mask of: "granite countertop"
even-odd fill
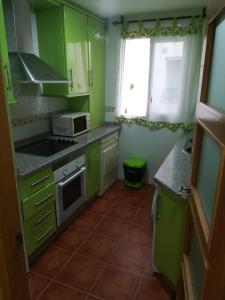
[[[193,134],[189,132],[190,133],[184,133],[172,149],[157,172],[154,177],[156,183],[160,183],[161,184],[170,190],[178,196],[185,199],[189,196],[185,193],[181,194],[179,190],[179,186],[186,186],[190,185],[191,162],[192,158],[191,154],[183,151],[184,147],[189,143],[189,146]]]
[[[26,154],[15,152],[15,159],[18,177],[23,177],[28,175],[35,171],[36,171],[44,167],[59,161],[65,158],[69,155],[74,153],[83,148],[89,144],[106,136],[116,131],[120,130],[121,126],[119,125],[110,125],[106,125],[88,132],[73,138],[76,142],[78,143],[53,155],[46,157]]]

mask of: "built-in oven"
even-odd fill
[[[65,221],[84,203],[86,199],[85,180],[85,173],[86,169],[85,164],[85,155],[82,155],[74,160],[59,168],[54,171],[54,178],[56,183],[57,191],[56,205],[57,215],[57,221],[58,227]]]

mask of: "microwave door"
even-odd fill
[[[74,131],[74,135],[78,134],[82,132],[85,132],[87,129],[87,118],[85,114],[84,116],[80,116],[76,118],[73,119],[73,125]]]

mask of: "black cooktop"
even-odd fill
[[[56,140],[50,139],[44,139],[39,141],[38,141],[28,145],[18,148],[16,151],[21,153],[30,154],[34,155],[47,157],[56,153],[67,148],[73,146],[71,145],[77,144],[77,142],[65,139],[60,139]]]

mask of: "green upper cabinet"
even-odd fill
[[[80,96],[89,94],[88,73],[88,40],[87,17],[86,15],[66,6],[56,5],[52,7],[36,10],[38,36],[40,57],[66,77],[72,81],[68,84],[53,84],[44,86],[43,91],[44,95],[60,95],[70,97]]]
[[[87,16],[68,7],[64,7],[64,21],[65,43],[66,53],[67,73],[67,77],[71,80],[71,84],[69,85],[68,94],[73,95],[79,94],[80,95],[89,94],[88,73],[88,47],[87,24]]]
[[[0,0],[0,46],[1,66],[1,71],[3,75],[5,93],[8,103],[15,103],[15,101],[13,93],[12,83],[10,71],[9,60],[8,53],[6,36],[4,18],[2,2],[2,0]]]
[[[90,102],[91,124],[91,129],[93,129],[102,126],[104,123],[105,92],[104,88],[105,84],[105,37],[104,24],[91,17],[88,17],[88,30],[89,52],[89,61],[90,83]]]

